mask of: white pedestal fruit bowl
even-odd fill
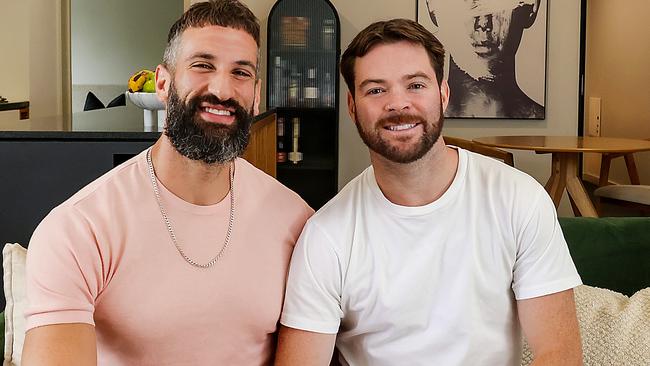
[[[127,98],[135,105],[143,109],[144,111],[144,131],[162,131],[164,128],[166,117],[166,111],[165,106],[155,93],[137,92],[130,92],[125,92]]]

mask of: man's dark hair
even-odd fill
[[[350,92],[354,97],[355,91],[354,80],[355,76],[354,69],[356,58],[365,56],[371,49],[378,45],[394,43],[402,41],[406,41],[423,46],[427,53],[433,68],[435,72],[438,84],[442,83],[444,62],[444,48],[438,39],[421,25],[414,21],[406,19],[391,19],[393,20],[375,22],[364,29],[355,37],[342,55],[341,64],[341,72]]]
[[[176,55],[179,47],[181,34],[187,29],[194,27],[198,28],[213,25],[231,28],[241,30],[251,35],[259,48],[260,44],[260,28],[258,20],[252,12],[244,5],[236,0],[211,0],[193,4],[172,26],[169,31],[167,44],[163,58],[163,63],[167,68],[174,69]]]

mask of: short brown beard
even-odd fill
[[[374,125],[374,130],[370,131],[364,130],[358,116],[355,107],[355,124],[361,138],[369,149],[388,160],[396,163],[405,164],[411,163],[420,159],[429,152],[440,136],[442,127],[444,123],[444,113],[441,107],[438,123],[430,123],[420,116],[411,114],[402,114],[389,117],[378,120]],[[401,150],[393,146],[387,141],[381,138],[378,129],[389,123],[402,123],[407,121],[410,122],[420,123],[424,129],[424,133],[414,148],[407,151]]]

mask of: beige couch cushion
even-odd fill
[[[5,326],[4,365],[20,365],[22,350],[24,341],[25,327],[24,311],[25,309],[25,265],[27,250],[18,244],[6,244],[2,252],[3,256],[4,290],[6,299],[5,316]]]
[[[612,291],[583,285],[574,289],[577,314],[582,339],[583,355],[584,366],[619,365],[650,365],[650,288],[640,290],[631,297]],[[527,344],[525,344],[522,365],[529,365],[532,361],[532,354]]]

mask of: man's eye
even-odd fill
[[[209,70],[212,69],[212,66],[208,64],[202,63],[198,63],[191,66],[194,68],[203,69],[205,70]]]
[[[422,89],[426,87],[426,85],[421,83],[414,83],[409,86],[410,89]]]
[[[233,73],[235,75],[238,77],[244,78],[248,78],[252,77],[252,74],[249,72],[245,70],[243,70],[237,69],[239,70],[234,70]]]
[[[383,92],[383,89],[379,88],[371,88],[373,89],[369,89],[367,92],[368,95],[374,95],[379,94]]]

